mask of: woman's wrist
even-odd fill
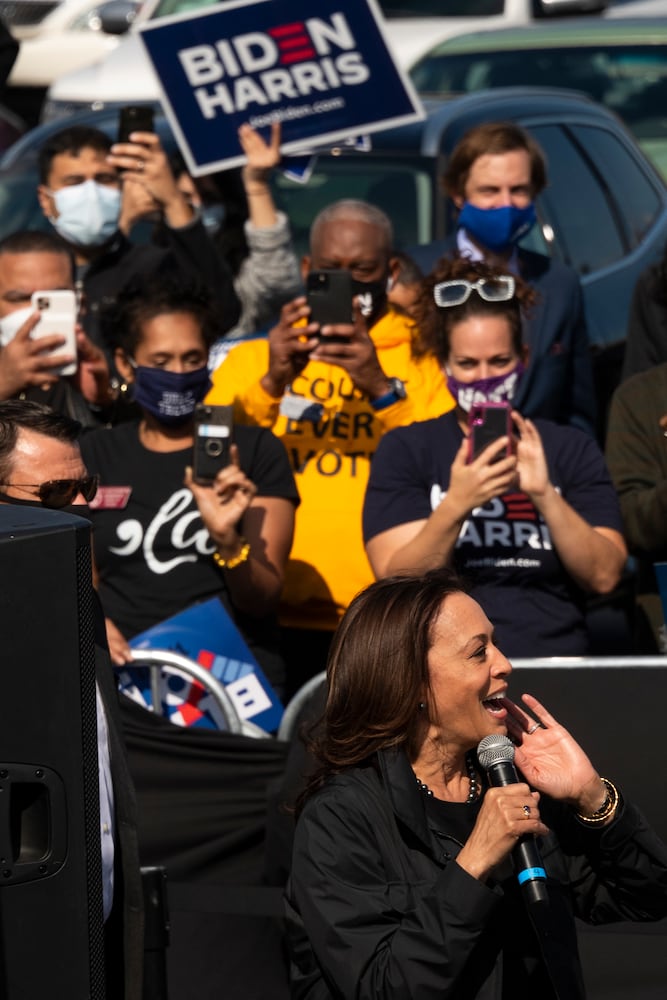
[[[541,515],[546,516],[550,506],[555,500],[557,503],[561,496],[548,478],[545,484],[541,489],[525,491]]]
[[[615,786],[609,779],[600,777],[596,781],[597,788],[592,788],[577,801],[575,809],[578,820],[587,826],[601,826],[611,822],[615,815],[620,801],[619,793]]]
[[[216,549],[223,557],[227,556],[231,557],[237,553],[242,543],[241,536],[235,525],[234,526],[222,532],[209,532],[210,537],[214,544]]]
[[[212,555],[213,559],[217,566],[221,568],[232,569],[241,564],[247,561],[250,555],[250,543],[242,536],[237,534],[233,542],[216,542],[216,547]]]

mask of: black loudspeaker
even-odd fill
[[[72,1000],[101,1000],[105,999],[104,944],[98,776],[94,625],[89,523],[81,518],[48,509],[0,505],[0,668],[3,674],[0,692],[0,1000],[42,1000],[47,996]]]

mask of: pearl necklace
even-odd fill
[[[474,803],[477,799],[479,794],[479,785],[475,768],[472,752],[468,752],[465,757],[466,768],[470,784],[469,792],[466,800],[466,804]],[[415,775],[417,785],[420,790],[429,797],[434,797],[434,794],[427,784],[421,781],[419,777]]]

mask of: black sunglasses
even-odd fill
[[[77,479],[67,479],[53,480],[38,484],[13,484],[9,483],[1,484],[4,488],[8,486],[17,489],[36,489],[36,495],[44,506],[55,509],[59,509],[68,505],[81,493],[87,502],[92,501],[97,492],[99,481],[98,474]]]

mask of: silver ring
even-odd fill
[[[532,735],[536,730],[540,728],[544,728],[542,724],[538,722],[534,724],[531,728],[526,731],[526,735]]]
[[[136,168],[138,172],[143,172],[143,171],[145,167],[145,163],[142,159],[138,159]]]
[[[522,806],[525,817],[528,818],[530,817],[531,809],[529,805],[525,804]]]

